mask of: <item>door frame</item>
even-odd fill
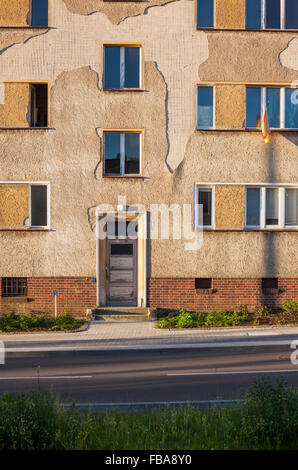
[[[101,306],[106,306],[107,302],[106,275],[106,239],[104,233],[104,222],[110,220],[125,220],[130,221],[135,219],[138,221],[137,244],[137,307],[147,307],[147,291],[146,287],[147,275],[147,212],[144,210],[139,210],[134,212],[123,210],[117,212],[113,211],[108,211],[96,210],[96,223],[97,269],[97,304]]]

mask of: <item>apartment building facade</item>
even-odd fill
[[[16,311],[52,312],[54,307],[54,291],[58,292],[59,311],[81,314],[95,305],[146,306],[173,309],[209,310],[247,306],[251,311],[261,303],[277,309],[287,299],[298,300],[298,90],[298,5],[296,0],[151,0],[147,1],[71,0],[0,0],[0,242],[1,312]],[[265,143],[258,125],[267,110],[270,129],[269,143]],[[152,236],[157,212],[160,223],[169,223],[170,232]],[[188,231],[201,242],[191,244]]]

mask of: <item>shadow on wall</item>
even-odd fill
[[[279,265],[279,261],[277,258],[277,238],[279,234],[278,232],[269,230],[263,232],[264,264],[264,278],[274,278],[278,277]],[[276,183],[275,158],[275,154],[272,139],[266,144],[265,157],[268,170],[268,182],[272,183]],[[261,304],[273,309],[278,309],[279,305],[278,298],[279,300],[278,289],[263,289],[260,284],[260,289],[262,289],[261,299]]]
[[[295,145],[298,146],[298,133],[296,132],[288,132],[283,134],[285,138],[291,142]]]

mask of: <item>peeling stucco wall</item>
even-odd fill
[[[215,0],[215,28],[232,29],[245,29],[245,12],[246,0]]]
[[[117,10],[121,5],[105,2],[115,16],[113,20],[97,9],[102,2],[52,0],[50,12],[50,29],[39,35],[7,36],[0,30],[0,47],[10,47],[0,54],[0,80],[50,81],[50,130],[0,131],[0,180],[5,181],[49,181],[51,186],[51,232],[0,232],[1,276],[96,276],[96,239],[92,224],[94,208],[103,203],[108,203],[116,207],[119,195],[127,196],[127,205],[143,204],[148,211],[151,204],[194,203],[194,182],[235,182],[297,182],[298,138],[295,133],[272,133],[270,144],[265,146],[260,132],[203,132],[195,130],[196,114],[195,84],[200,81],[264,81],[273,80],[290,81],[298,73],[280,65],[279,54],[289,43],[290,34],[207,32],[195,31],[194,1],[184,0],[150,8],[143,14],[120,21]],[[255,277],[275,275],[287,277],[297,277],[297,264],[283,262],[297,257],[297,233],[208,232],[204,234],[204,247],[197,252],[185,251],[183,240],[153,240],[148,242],[148,275],[156,277]],[[108,41],[142,43],[144,54],[144,92],[107,92],[102,90],[102,45]],[[144,129],[144,170],[142,179],[103,178],[101,129]],[[240,116],[240,87],[234,100],[235,115]],[[271,250],[275,257],[268,256]],[[145,4],[134,6],[143,8]]]
[[[25,220],[29,215],[29,184],[0,184],[0,227],[12,227],[23,226]]]
[[[30,0],[0,0],[0,26],[28,26],[28,16],[30,9]]]
[[[215,91],[215,118],[216,128],[234,129],[245,127],[246,96],[246,87],[243,85],[217,85]]]
[[[199,64],[208,58],[208,46],[205,32],[194,32],[194,3],[187,0],[169,3],[162,7],[153,7],[147,10],[147,14],[129,18],[117,25],[113,25],[103,12],[85,16],[70,13],[62,0],[52,0],[50,12],[52,29],[46,34],[35,37],[23,44],[17,44],[3,53],[0,62],[0,78],[8,80],[49,80],[53,83],[60,73],[88,65],[99,74],[101,85],[102,69],[102,50],[103,44],[111,41],[144,43],[144,61],[155,62],[170,91],[164,112],[168,112],[168,133],[170,144],[167,160],[170,169],[176,169],[184,153],[188,138],[195,125],[195,83],[198,78],[197,72]],[[145,82],[145,88],[148,92],[148,83]],[[35,57],[44,58],[36,61]]]
[[[99,0],[63,0],[66,6],[70,12],[82,15],[90,15],[97,12],[104,14],[112,24],[117,24],[129,17],[132,17],[147,14],[148,10],[152,7],[165,5],[169,3],[180,1],[181,0],[153,0],[134,2],[126,2],[122,3],[118,1],[116,5],[112,2]]]
[[[245,186],[232,186],[224,185],[222,186],[217,186],[215,190],[215,229],[221,228],[221,229],[225,228],[244,229],[245,194]]]
[[[298,71],[298,38],[296,37],[291,40],[288,44],[286,48],[282,51],[281,52],[279,56],[281,65],[284,67]],[[296,73],[296,77],[297,79],[297,75]]]
[[[207,60],[199,66],[199,75],[201,80],[208,81],[242,82],[245,83],[250,82],[289,83],[298,78],[298,75],[293,66],[293,69],[284,67],[285,63],[280,64],[279,53],[284,50],[293,37],[297,37],[297,33],[255,32],[244,31],[232,32],[227,31],[225,32],[216,32],[208,33],[208,47],[210,52]],[[284,60],[295,62],[297,55],[294,41],[291,49],[288,53],[284,52]]]
[[[5,99],[4,104],[0,104],[0,127],[29,127],[28,118],[28,112],[30,92],[30,85],[27,83],[4,83],[5,94],[4,95]]]

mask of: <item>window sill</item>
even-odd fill
[[[196,128],[196,131],[201,132],[244,132],[257,133],[261,134],[261,130],[256,128]],[[270,129],[270,132],[273,133],[277,132],[280,133],[294,132],[298,132],[297,128],[293,129],[282,128],[278,129]]]
[[[110,89],[108,88],[103,88],[103,91],[106,92],[125,92],[143,92],[147,91],[146,89],[142,88],[119,88],[121,89],[115,88],[116,89],[112,88]]]
[[[206,27],[199,27],[197,26],[196,30],[200,31],[221,32],[261,32],[290,33],[298,33],[298,29],[254,29],[234,28],[226,28]]]
[[[195,291],[197,295],[210,295],[215,293],[215,290],[211,288],[207,288],[209,289],[196,289],[196,291]]]
[[[263,288],[262,291],[264,295],[267,295],[278,294],[282,292],[283,292],[283,290],[278,288]]]
[[[3,130],[26,130],[33,131],[31,130],[37,131],[55,130],[55,128],[47,127],[0,127],[0,131]]]
[[[28,297],[26,296],[18,296],[20,297],[14,296],[16,297],[1,297],[1,302],[4,303],[16,303],[18,302],[23,303],[27,303],[28,301]]]
[[[123,179],[127,179],[131,178],[136,179],[141,179],[146,178],[142,175],[103,175],[103,178],[110,178]]]
[[[256,228],[222,228],[224,229],[218,228],[219,229],[213,228],[208,228],[203,227],[203,232],[212,232],[216,233],[219,232],[223,233],[228,232],[247,232],[245,233],[254,232],[263,232],[267,233],[276,232],[283,232],[288,233],[286,232],[293,233],[291,232],[297,233],[298,229],[298,228],[289,229],[283,228],[266,229]],[[198,227],[195,232],[199,232]]]
[[[48,227],[43,227],[45,228],[39,227],[35,227],[37,228],[31,227],[16,228],[4,227],[0,227],[0,232],[47,232],[52,231],[52,229]]]
[[[45,30],[50,28],[50,26],[39,26],[23,25],[16,26],[18,25],[12,26],[14,25],[10,25],[8,26],[0,26],[0,30],[5,29],[26,29],[31,30],[29,29],[40,30]]]

